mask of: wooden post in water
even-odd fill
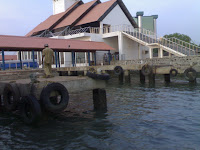
[[[127,69],[124,73],[124,80],[126,83],[130,83],[131,81],[130,71],[128,70]]]
[[[148,78],[149,76],[149,84],[155,84],[155,74],[151,73],[152,74],[149,74]]]
[[[170,83],[170,74],[164,74],[164,78],[166,83]]]
[[[124,81],[124,72],[120,74],[119,76],[119,80],[122,84]]]
[[[93,92],[93,98],[94,110],[97,111],[107,111],[107,102],[106,93],[105,89],[94,89]]]
[[[140,81],[142,84],[145,83],[145,77],[140,69]]]

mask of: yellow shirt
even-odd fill
[[[42,55],[43,55],[45,59],[44,58],[44,63],[48,63],[52,64],[53,54],[54,56],[53,51],[51,48],[45,48],[44,50],[43,48]]]

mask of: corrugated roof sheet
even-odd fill
[[[98,21],[100,17],[102,17],[107,10],[118,0],[110,0],[110,1],[102,3],[101,3],[96,6],[86,15],[85,16],[85,17],[80,20],[76,25],[79,25],[86,24],[86,23]]]
[[[46,38],[36,37],[32,37],[14,36],[0,35],[0,49],[17,51],[22,50],[20,51],[39,50],[39,51],[42,50],[44,48],[44,44],[48,44],[50,48],[51,48],[58,51],[73,51],[71,50],[78,51],[97,51],[95,50],[101,51],[114,50],[113,48],[106,44],[102,42],[82,41],[77,40],[61,39]]]

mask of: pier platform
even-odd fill
[[[7,111],[12,112],[19,109],[21,116],[25,123],[30,124],[37,122],[41,117],[44,112],[56,114],[58,113],[62,113],[65,111],[71,112],[76,109],[77,110],[78,105],[74,101],[70,101],[70,95],[79,94],[80,97],[82,92],[88,92],[93,93],[93,102],[88,102],[94,110],[98,111],[99,110],[107,110],[107,103],[105,87],[106,86],[106,82],[102,80],[94,80],[88,77],[74,76],[57,76],[50,78],[43,78],[42,76],[36,77],[33,74],[33,78],[19,79],[8,80],[4,81],[0,81],[0,90],[1,100],[0,111],[3,107]],[[87,99],[85,96],[83,99]]]
[[[56,77],[48,78],[43,78],[41,77],[36,79],[38,80],[34,83],[31,83],[31,79],[22,79],[14,80],[0,81],[0,95],[2,95],[5,84],[12,83],[12,84],[16,84],[19,89],[21,96],[25,96],[29,94],[29,93],[33,93],[33,94],[39,101],[40,97],[40,94],[43,88],[49,84],[50,83],[59,83],[65,86],[65,87],[68,91],[71,95],[71,93],[75,93],[85,91],[101,88],[105,88],[105,81],[99,80],[94,80],[88,77],[70,76],[54,76]]]

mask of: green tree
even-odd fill
[[[174,37],[178,39],[186,42],[191,43],[191,38],[188,36],[184,34],[176,33],[172,33],[174,34],[164,35],[164,37],[169,39],[170,38]]]

